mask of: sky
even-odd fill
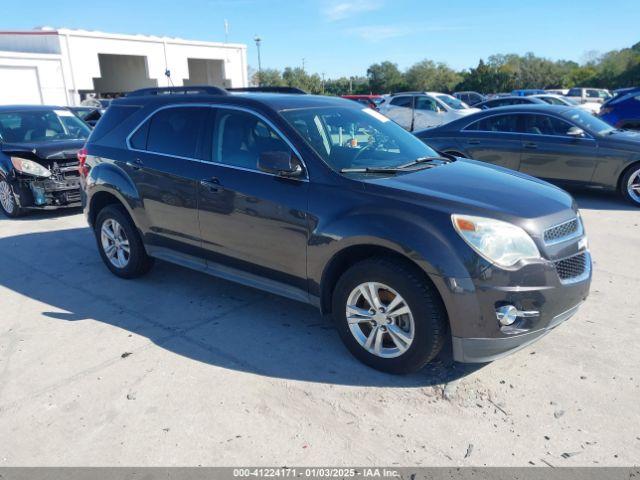
[[[257,70],[257,57],[254,36],[261,37],[262,68],[281,68],[304,65],[308,72],[324,73],[327,78],[365,74],[369,64],[389,60],[403,69],[424,58],[446,63],[456,69],[475,67],[480,59],[495,53],[533,53],[547,58],[583,61],[594,53],[624,48],[640,41],[640,0],[579,1],[559,0],[455,0],[158,0],[60,1],[30,0],[26,2],[11,2],[10,8],[1,8],[0,30],[32,29],[37,26],[78,28],[118,33],[159,35],[209,41],[225,41],[225,18],[229,26],[228,42],[248,44],[248,64]],[[11,0],[0,0],[0,5]]]

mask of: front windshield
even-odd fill
[[[373,110],[366,108],[362,109],[345,107],[326,107],[323,108],[287,110],[280,112],[286,120],[309,144],[331,168],[338,171],[349,168],[391,168],[400,166],[420,158],[439,156],[436,152],[417,138],[383,115]]]
[[[615,130],[614,128],[597,117],[583,110],[575,109],[576,110],[571,110],[564,116],[584,130],[596,133],[599,135],[605,135]]]
[[[447,95],[437,95],[438,99],[443,102],[451,108],[456,110],[460,110],[469,108],[469,106],[460,100],[454,97]]]
[[[27,143],[62,140],[82,140],[87,139],[90,133],[90,128],[71,111],[64,109],[58,110],[31,110],[6,112],[0,112],[0,141],[8,143]]]

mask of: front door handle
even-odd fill
[[[531,142],[525,142],[524,144],[524,148],[529,149],[537,149],[538,147],[537,143]]]
[[[208,179],[204,179],[200,181],[200,185],[202,186],[211,192],[219,192],[222,188],[218,179],[214,177]]]
[[[126,161],[126,165],[134,170],[138,170],[142,168],[143,167],[143,163],[140,159],[136,158],[135,160],[131,161]]]

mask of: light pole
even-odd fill
[[[255,43],[257,48],[258,60],[258,86],[262,86],[261,69],[261,55],[260,48],[262,39],[258,36],[256,35],[254,38]]]

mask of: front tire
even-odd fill
[[[447,334],[447,318],[444,306],[433,285],[408,264],[383,258],[371,258],[355,264],[340,277],[333,294],[332,310],[338,331],[343,341],[352,354],[364,363],[376,369],[389,373],[403,374],[420,370],[440,352]]]
[[[640,207],[640,162],[630,167],[624,174],[621,179],[619,189],[623,198],[637,207]]]
[[[129,279],[138,277],[148,272],[153,265],[153,259],[148,256],[136,227],[122,206],[110,205],[100,211],[96,220],[94,232],[100,254],[105,264],[110,271],[121,278]]]
[[[19,206],[14,192],[10,184],[4,177],[0,177],[0,208],[5,215],[10,218],[16,218],[25,214],[27,211]]]

